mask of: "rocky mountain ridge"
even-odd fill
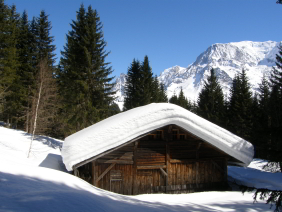
[[[211,45],[208,49],[198,56],[194,63],[193,63],[186,68],[185,67],[175,66],[164,70],[157,79],[164,84],[167,90],[168,97],[171,97],[174,93],[178,94],[182,86],[183,91],[187,98],[192,101],[196,101],[199,93],[203,87],[205,81],[210,74],[210,69],[214,68],[217,77],[223,89],[224,95],[228,98],[230,86],[232,85],[232,80],[236,74],[240,73],[245,68],[253,92],[257,91],[259,85],[263,76],[269,77],[273,66],[275,66],[276,56],[278,52],[278,47],[282,42],[269,41],[263,42],[241,41],[243,42],[236,42],[223,44],[219,43]],[[117,90],[117,101],[120,106],[123,103],[124,95],[124,86],[126,79],[126,75],[122,73],[118,79],[117,77],[115,88],[113,89]]]

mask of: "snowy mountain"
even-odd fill
[[[211,46],[204,52],[197,57],[196,61],[186,68],[178,66],[175,66],[164,70],[158,78],[161,83],[162,81],[167,89],[168,98],[172,96],[174,92],[178,94],[182,86],[185,95],[192,101],[197,100],[198,95],[203,87],[205,81],[210,74],[210,69],[214,68],[218,79],[221,84],[225,96],[228,96],[230,87],[232,83],[232,80],[236,74],[241,72],[243,68],[245,69],[253,91],[257,90],[263,76],[264,75],[268,77],[272,68],[275,64],[276,59],[275,58],[278,51],[277,47],[280,42],[271,41],[261,42],[244,41],[240,42],[236,42],[223,44],[218,43]],[[126,75],[122,74],[117,80],[117,84],[115,88],[117,91],[117,101],[120,105],[123,101],[125,77]]]
[[[117,78],[114,86],[112,90],[115,91],[117,91],[115,96],[116,98],[115,103],[119,105],[119,106],[122,111],[123,106],[124,98],[125,93],[124,95],[125,90],[126,74],[121,73],[119,77]]]
[[[215,44],[209,47],[206,51],[199,55],[195,62],[190,65],[186,68],[182,68],[177,66],[165,70],[159,75],[159,80],[164,83],[167,89],[167,93],[169,97],[173,95],[174,92],[178,94],[182,86],[185,95],[192,100],[196,100],[200,91],[203,87],[205,81],[210,74],[210,69],[214,68],[218,79],[223,89],[224,94],[227,96],[235,74],[240,73],[244,69],[245,69],[253,91],[257,90],[263,76],[269,76],[273,66],[275,66],[275,57],[278,52],[278,47],[279,43],[274,41],[260,42],[242,41],[242,42],[222,44]]]

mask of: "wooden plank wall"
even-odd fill
[[[127,195],[149,193],[183,193],[206,190],[216,190],[225,185],[227,181],[227,155],[218,149],[175,126],[168,126],[161,129],[165,132],[161,137],[158,130],[158,136],[152,137],[152,134],[144,137],[103,156],[97,160],[80,167],[76,171],[77,175],[100,188],[122,194]],[[176,131],[186,136],[177,136],[171,134],[176,132]],[[113,173],[115,173],[115,177],[113,180]]]

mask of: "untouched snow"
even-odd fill
[[[222,128],[204,119],[177,105],[166,103],[154,103],[141,107],[140,107],[118,114],[80,131],[66,138],[62,150],[63,161],[69,171],[71,171],[73,166],[85,160],[98,155],[104,152],[127,142],[150,131],[160,128],[167,125],[173,124],[177,125],[208,142],[230,155],[248,165],[252,161],[254,152],[253,147],[250,143]]]
[[[59,170],[66,171],[65,167],[62,161],[60,148],[62,147],[63,141],[45,136],[35,136],[32,147],[30,157],[31,158],[27,159],[27,155],[30,144],[31,138],[31,134],[18,130],[8,129],[0,126],[0,153],[1,157],[5,158],[5,161],[10,160],[15,160],[19,163],[22,163],[23,165],[30,164],[37,166],[50,168]]]
[[[176,194],[172,195],[164,194],[150,194],[134,196],[126,196],[117,194],[99,189],[74,176],[56,169],[61,166],[53,166],[54,163],[60,164],[60,153],[59,148],[62,143],[60,140],[38,136],[35,142],[34,153],[32,158],[27,159],[26,154],[29,144],[30,135],[20,131],[8,129],[0,127],[0,212],[36,212],[40,211],[45,212],[49,212],[53,211],[58,212],[129,212],[133,211],[138,212],[180,212],[184,211],[205,212],[211,211],[236,212],[273,212],[270,206],[261,201],[257,203],[253,204],[252,193],[247,193],[243,194],[237,191],[229,192],[206,192],[187,194]],[[260,160],[254,160],[249,167],[254,167],[249,171],[249,176],[253,178],[253,182],[259,181],[263,184],[264,178],[261,179],[257,177],[255,168],[261,169]],[[53,154],[57,156],[53,161],[45,161],[49,154]],[[40,167],[43,161],[50,168]],[[243,168],[239,168],[233,172],[242,173]],[[276,178],[276,184],[281,183],[281,179]],[[265,186],[269,185],[265,182]]]
[[[237,184],[248,186],[248,187],[263,188],[271,190],[282,190],[282,184],[280,181],[282,178],[282,173],[274,173],[266,172],[262,170],[258,170],[253,168],[247,167],[242,168],[230,166],[228,168],[228,176],[230,177],[230,181],[234,180]]]

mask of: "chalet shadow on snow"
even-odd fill
[[[163,103],[161,104],[153,104],[131,110],[107,119],[66,138],[63,148],[63,158],[68,170],[72,170],[75,175],[100,188],[121,194],[130,195],[149,193],[185,193],[198,191],[221,190],[227,190],[227,164],[232,163],[244,165],[248,164],[253,156],[253,146],[244,140],[221,128],[175,105]]]

